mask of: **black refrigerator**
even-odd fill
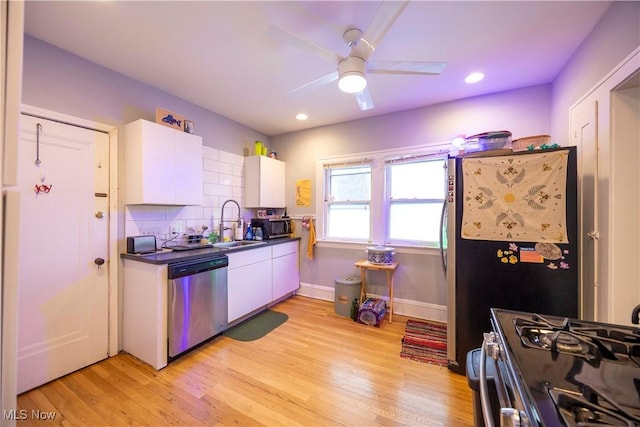
[[[484,333],[491,330],[490,307],[575,318],[579,315],[579,269],[577,221],[577,164],[575,146],[557,149],[526,151],[495,155],[488,152],[449,158],[447,165],[447,198],[444,208],[446,248],[443,252],[448,288],[447,315],[447,352],[449,370],[465,375],[465,360],[468,352],[481,346]]]

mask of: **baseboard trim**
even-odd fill
[[[432,320],[446,323],[447,319],[447,307],[439,305],[404,299],[394,298],[394,314],[397,314],[410,317],[428,320]],[[334,301],[335,290],[333,287],[317,285],[308,283],[301,283],[297,293],[299,295],[327,301]],[[388,296],[384,296],[369,294],[370,297],[379,298],[388,301]]]

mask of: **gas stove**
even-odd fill
[[[516,420],[523,426],[640,426],[640,329],[631,327],[497,309],[491,309],[491,318],[494,331],[486,341],[488,350],[495,360],[497,374],[495,378],[501,408],[505,408],[499,416],[510,423]]]

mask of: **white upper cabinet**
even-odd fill
[[[203,161],[202,138],[194,135],[141,119],[125,125],[124,145],[125,161],[125,204],[200,205],[203,199]]]
[[[250,208],[283,208],[286,206],[285,199],[285,162],[264,156],[251,156],[245,158],[244,171],[244,183],[245,207]]]

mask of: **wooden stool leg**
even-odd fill
[[[366,286],[365,282],[366,272],[365,268],[361,267],[360,269],[361,275],[361,284],[360,295],[359,304],[361,305],[366,294]]]
[[[389,323],[392,323],[393,309],[393,272],[388,270],[387,271],[387,281],[389,296]]]

